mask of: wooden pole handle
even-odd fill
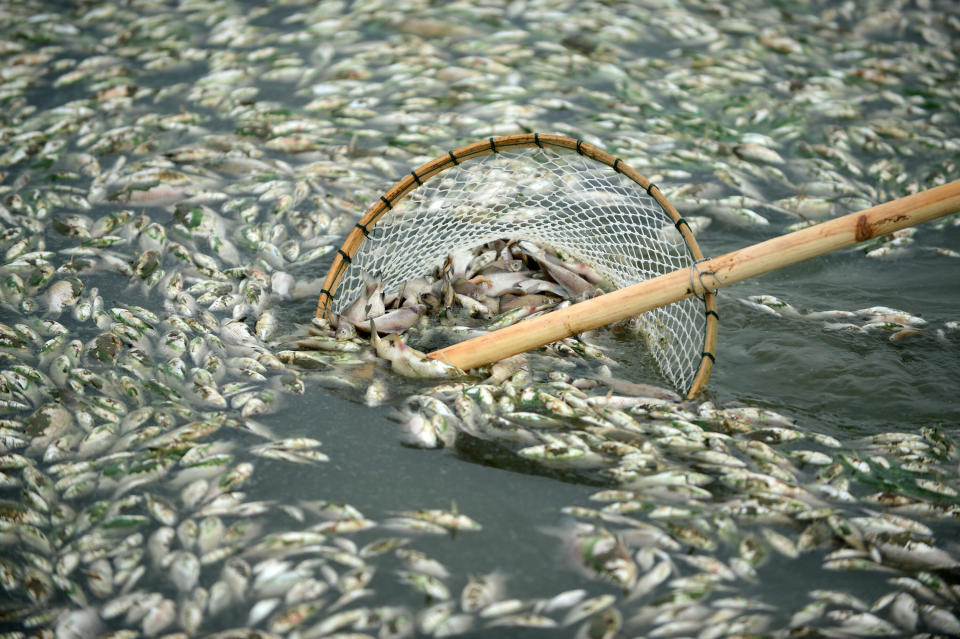
[[[843,248],[914,225],[960,211],[960,179],[949,183],[756,244],[697,264],[699,274],[691,269],[682,269],[600,296],[573,305],[430,353],[430,357],[445,361],[465,370],[491,363],[576,334],[613,323],[674,302]]]

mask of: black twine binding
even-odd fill
[[[577,139],[576,144],[576,150],[578,154],[583,155],[583,152],[581,148],[582,143],[582,139]]]
[[[342,258],[348,265],[352,263],[352,258],[346,253],[341,249],[337,249],[339,250],[337,251]]]
[[[355,224],[355,227],[360,229],[364,236],[365,237],[369,237],[369,233],[370,233],[369,229],[364,225],[359,222]]]
[[[712,363],[716,362],[714,354],[707,351],[703,351],[702,353],[702,357],[706,357],[710,359]]]
[[[320,292],[320,295],[326,295],[328,298],[328,300],[332,300],[333,296],[332,292],[326,289],[322,289]]]
[[[381,195],[380,200],[385,204],[388,209],[392,209],[392,205],[388,199]]]
[[[708,316],[713,315],[719,323],[719,316],[717,312],[711,309],[710,310],[706,310],[705,315]]]
[[[491,137],[489,139],[491,151],[495,153],[497,152],[497,149],[495,145],[494,139],[495,138]]]
[[[675,226],[678,231],[680,231],[680,225],[682,224],[687,226],[688,230],[692,231],[692,230],[688,222],[682,217],[681,217],[675,222]]]
[[[651,191],[652,188],[656,187],[656,184],[651,182],[646,188],[646,190],[649,196],[654,197]]]
[[[454,164],[454,165],[458,165],[459,163],[453,152],[454,151],[448,151],[449,156]]]
[[[418,186],[422,186],[422,182],[420,178],[416,173],[415,171],[410,172]]]
[[[543,146],[539,138],[539,133],[535,131],[534,135],[534,139],[535,143],[538,147],[543,148]]]
[[[615,158],[615,160],[612,166],[612,167],[617,173],[621,172],[618,166],[621,161],[621,159],[619,158]]]

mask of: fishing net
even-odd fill
[[[399,288],[406,281],[431,274],[454,250],[471,249],[497,239],[532,241],[586,264],[620,288],[684,268],[693,269],[702,256],[688,225],[654,185],[620,160],[587,143],[563,136],[531,134],[496,137],[456,149],[410,172],[370,208],[350,234],[333,262],[318,302],[317,316],[341,312],[364,291],[366,274],[379,275],[386,291]],[[716,329],[715,296],[709,293],[647,312],[637,318],[648,348],[666,378],[680,391],[692,396],[707,380],[712,362]]]

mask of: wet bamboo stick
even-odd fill
[[[731,284],[908,227],[960,211],[960,179],[949,183],[775,238],[698,263],[699,275],[692,269],[682,269],[468,340],[430,353],[430,357],[445,361],[465,370],[491,363],[579,333],[610,324],[677,301]]]

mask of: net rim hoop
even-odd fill
[[[641,186],[671,218],[695,262],[702,261],[704,257],[694,236],[685,220],[666,198],[657,186],[624,161],[585,141],[560,134],[542,134],[533,132],[491,137],[453,149],[427,162],[399,180],[370,206],[348,235],[336,254],[325,279],[318,300],[315,316],[322,317],[327,314],[335,292],[353,257],[374,226],[397,202],[438,174],[462,163],[500,151],[534,146],[576,153],[606,165]],[[707,291],[702,296],[705,308],[705,336],[700,364],[686,395],[690,399],[699,392],[708,381],[715,359],[718,325],[716,293]]]

